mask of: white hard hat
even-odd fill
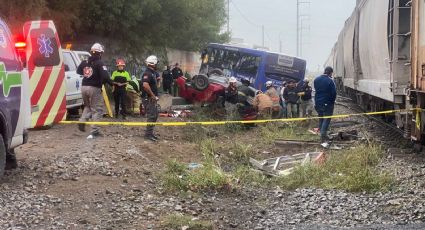
[[[145,61],[147,65],[157,65],[158,63],[159,62],[157,57],[153,55],[152,55],[148,57]]]
[[[104,52],[104,48],[101,44],[97,43],[95,43],[91,48],[91,52],[103,53]]]
[[[265,85],[268,87],[268,86],[272,86],[273,84],[273,82],[271,81],[267,81]]]
[[[230,83],[237,83],[237,79],[234,77],[230,77],[229,82]]]

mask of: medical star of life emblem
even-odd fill
[[[83,75],[85,78],[89,78],[91,77],[93,73],[93,69],[90,67],[85,67],[83,70]]]
[[[54,51],[52,47],[52,43],[50,39],[51,38],[46,38],[45,34],[41,34],[39,38],[38,37],[37,42],[39,46],[39,50],[40,54],[44,55],[47,58],[49,58],[51,54],[53,54]]]

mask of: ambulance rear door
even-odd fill
[[[47,126],[62,121],[66,116],[66,94],[65,75],[62,50],[58,34],[53,21],[31,21],[24,24],[24,35],[27,47],[26,52],[27,67],[28,69],[30,82],[31,104],[33,108],[31,127],[38,127]]]

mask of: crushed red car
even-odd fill
[[[205,75],[196,75],[190,81],[186,81],[184,77],[181,77],[176,80],[179,90],[179,96],[183,98],[190,103],[194,103],[211,104],[215,103],[220,102],[224,99],[225,94],[225,90],[228,86],[228,80],[226,77],[217,75],[212,75],[209,77]]]
[[[210,76],[202,75],[197,75],[192,78],[191,81],[186,81],[184,77],[181,77],[176,80],[176,82],[179,88],[179,96],[185,99],[187,102],[192,103],[209,104],[224,105],[225,99],[225,93],[226,89],[229,85],[229,79],[223,75],[215,74],[210,74]],[[243,120],[255,120],[257,117],[257,113],[252,106],[243,106],[238,108],[239,114]],[[238,86],[242,85],[238,81]]]

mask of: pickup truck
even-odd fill
[[[87,60],[90,55],[88,52],[83,51],[63,50],[64,64],[65,69],[66,85],[66,107],[69,113],[73,115],[78,115],[79,109],[83,104],[82,96],[81,94],[81,90],[82,76],[76,73],[76,70],[78,66],[83,60]]]
[[[55,27],[53,21],[34,21],[28,22],[23,25],[23,34],[12,35],[5,21],[0,18],[0,177],[2,176],[6,167],[16,168],[16,159],[14,156],[14,149],[18,146],[26,143],[28,139],[27,128],[39,127],[49,125],[62,120],[66,113],[65,85],[62,53],[58,35]]]

